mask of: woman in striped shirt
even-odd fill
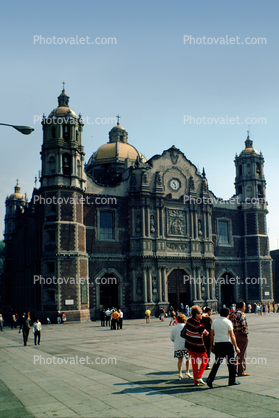
[[[186,330],[185,347],[186,347],[191,358],[194,381],[194,384],[198,386],[206,384],[202,379],[202,377],[208,362],[208,357],[206,353],[206,348],[204,344],[203,337],[208,335],[208,331],[206,330],[204,326],[201,322],[202,316],[202,309],[196,305],[192,307],[191,313],[192,317],[188,319],[185,326]]]

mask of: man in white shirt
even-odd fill
[[[225,357],[226,357],[227,364],[229,372],[229,385],[238,385],[239,383],[235,381],[235,357],[234,348],[237,353],[241,352],[240,351],[237,345],[236,339],[233,330],[233,326],[232,322],[228,319],[230,312],[228,308],[222,308],[220,314],[220,318],[215,319],[213,322],[210,334],[212,350],[211,348],[211,352],[215,354],[215,362],[206,382],[209,387],[212,388],[212,384],[214,380],[220,365]],[[214,337],[214,343],[212,342]]]
[[[36,321],[33,325],[34,342],[35,345],[37,345],[37,339],[38,341],[38,345],[40,345],[40,338],[42,326],[41,321],[40,323],[39,319],[36,319]]]

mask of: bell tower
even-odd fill
[[[41,317],[52,316],[53,311],[65,312],[69,320],[86,320],[90,319],[89,310],[88,255],[86,249],[86,230],[83,221],[83,212],[85,181],[85,175],[83,170],[84,160],[84,153],[82,143],[82,133],[83,125],[80,114],[78,117],[69,107],[69,98],[63,88],[58,100],[58,106],[47,117],[43,117],[42,123],[43,131],[43,143],[41,153],[42,166],[41,179],[41,186],[35,199],[42,207],[42,241],[41,274],[42,279],[41,288]]]
[[[69,108],[69,98],[63,89],[58,99],[58,106],[51,112],[47,118],[44,116],[42,121],[43,131],[43,142],[41,154],[42,166],[41,183],[42,187],[57,185],[62,185],[76,187],[84,190],[85,176],[83,171],[84,159],[84,150],[82,144],[82,136],[83,124],[81,115],[77,116],[74,111]]]
[[[267,235],[266,216],[268,212],[267,208],[266,193],[266,183],[263,169],[264,165],[264,160],[263,155],[253,148],[253,142],[250,138],[248,130],[245,142],[245,148],[240,154],[235,157],[235,163],[236,171],[235,184],[236,194],[242,215],[242,223],[243,227],[242,236],[242,244],[243,252],[242,256],[243,264],[243,281],[245,284],[245,296],[246,302],[252,303],[262,301],[271,302],[273,298],[272,281],[272,270],[271,259],[269,251],[269,240]]]

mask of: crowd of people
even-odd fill
[[[106,326],[110,327],[111,330],[116,330],[122,329],[123,325],[123,313],[121,309],[120,308],[118,309],[113,307],[111,308],[104,309],[100,312],[101,322],[101,326]]]
[[[232,311],[224,306],[220,312],[220,317],[212,321],[211,317],[212,313],[211,308],[207,307],[203,309],[195,304],[189,311],[190,315],[187,320],[186,315],[179,313],[177,315],[173,314],[170,325],[175,325],[171,331],[170,338],[174,345],[174,358],[178,359],[179,380],[185,377],[193,379],[196,386],[208,385],[209,389],[213,387],[213,382],[218,371],[220,365],[225,358],[226,360],[229,374],[228,385],[237,385],[241,383],[236,381],[236,376],[250,376],[246,371],[246,354],[248,343],[248,327],[245,313],[246,309],[246,304],[240,300]],[[203,381],[203,374],[206,369],[211,370],[206,382]],[[183,357],[186,359],[186,371],[183,377],[182,369]],[[211,353],[215,355],[212,370],[210,366],[210,357]],[[190,360],[192,365],[193,377],[190,373]],[[177,319],[175,323],[173,318]]]
[[[26,313],[23,313],[21,316],[16,313],[12,315],[11,329],[17,329],[18,327],[18,333],[21,334],[22,332],[24,346],[26,346],[28,342],[29,334],[31,328],[33,327],[34,343],[34,345],[40,345],[40,344],[42,325],[39,319],[37,318],[36,318],[31,327],[31,319],[30,312]],[[3,327],[4,321],[2,314],[0,314],[0,325],[1,331],[3,331]]]

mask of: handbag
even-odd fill
[[[185,339],[186,339],[186,334],[187,332],[186,327],[186,323],[181,331],[180,336]]]

